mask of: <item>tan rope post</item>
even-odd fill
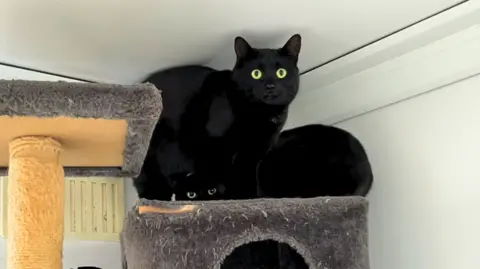
[[[24,137],[16,139],[10,143],[9,175],[8,192],[8,225],[7,248],[7,269],[62,269],[62,252],[64,228],[64,172],[59,159],[61,144],[51,138],[45,137]]]

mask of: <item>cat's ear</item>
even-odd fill
[[[297,63],[299,55],[301,48],[301,36],[298,34],[296,34],[291,37],[281,49],[282,54],[285,55],[292,57]]]
[[[237,61],[245,59],[252,51],[252,48],[244,38],[238,36],[238,37],[235,38],[234,46],[236,55],[237,57]]]

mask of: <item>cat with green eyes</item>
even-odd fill
[[[155,195],[159,180],[171,181],[172,175],[186,172],[195,175],[195,188],[185,187],[192,180],[178,180],[186,185],[170,186],[177,200],[204,199],[246,199],[259,197],[260,193],[257,187],[257,169],[259,162],[276,142],[288,116],[288,107],[296,96],[299,88],[299,71],[297,66],[301,45],[301,37],[296,33],[281,48],[254,48],[242,37],[235,38],[234,45],[236,60],[232,70],[216,70],[202,66],[186,66],[173,68],[155,73],[146,80],[161,89],[164,107],[157,129],[167,125],[170,137],[166,137],[164,130],[154,132],[140,181],[135,184],[141,198],[156,199],[171,199],[161,195]],[[168,153],[161,148],[163,141],[178,144],[178,153]],[[184,166],[184,162],[193,165]]]
[[[187,174],[180,180],[173,181],[172,188],[172,195],[171,200],[174,201],[197,200],[205,201],[212,200],[221,200],[225,199],[225,186],[216,182],[205,179],[203,180],[199,178],[194,174]]]

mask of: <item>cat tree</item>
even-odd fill
[[[308,199],[266,199],[234,201],[184,202],[169,202],[140,200],[127,216],[121,236],[123,263],[123,269],[211,269],[252,268],[247,265],[241,266],[223,266],[226,259],[234,250],[243,245],[264,240],[273,240],[287,244],[300,254],[310,269],[369,269],[367,238],[367,200],[361,197],[324,197]]]
[[[0,80],[0,125],[3,129],[0,133],[0,165],[3,174],[9,176],[8,193],[8,206],[7,269],[61,269],[64,222],[64,176],[98,176],[131,177],[138,175],[144,159],[154,127],[158,120],[162,107],[160,93],[153,85],[147,84],[129,86],[83,83],[24,81],[12,81]]]

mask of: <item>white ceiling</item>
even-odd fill
[[[321,0],[112,0],[61,1],[57,0],[0,0],[0,62],[8,63],[84,79],[107,82],[128,83],[140,81],[152,71],[173,66],[189,64],[206,64],[216,68],[231,68],[234,60],[233,39],[236,35],[243,35],[253,46],[274,47],[282,45],[290,35],[299,32],[304,39],[300,62],[301,69],[306,70],[368,43],[461,1],[457,0],[344,0],[329,1]]]

